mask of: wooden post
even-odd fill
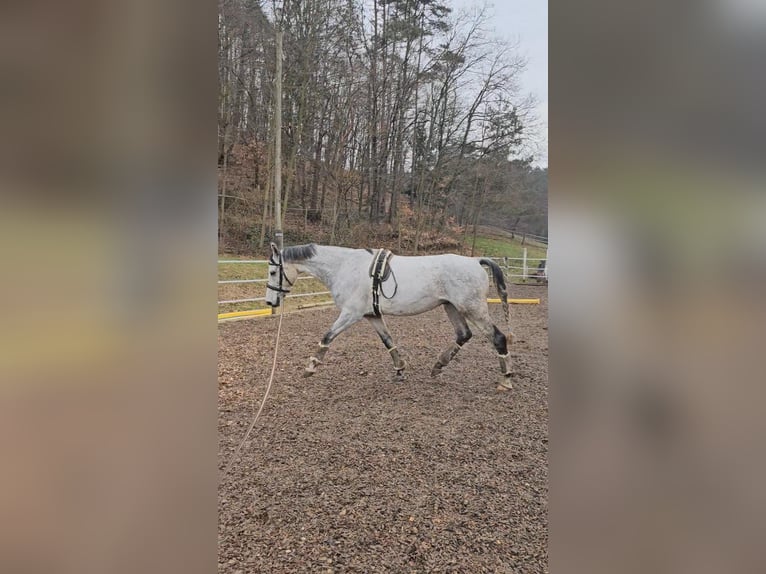
[[[283,32],[280,30],[276,30],[276,62],[275,85],[275,159],[274,179],[275,185],[274,189],[275,225],[275,242],[280,250],[284,247],[283,238],[281,204],[281,143],[282,121],[282,38]]]
[[[528,276],[527,252],[527,250],[526,246],[523,250],[523,280],[526,280]]]
[[[274,238],[280,252],[284,246],[282,224],[281,201],[282,201],[281,190],[281,143],[282,121],[282,32],[279,28],[276,32],[276,61],[275,84],[275,104],[274,113],[275,139],[274,160],[275,164],[274,169],[274,204],[275,228]],[[276,307],[272,307],[272,314],[276,314]]]

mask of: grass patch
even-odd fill
[[[533,259],[546,257],[546,249],[538,246],[530,245],[522,245],[520,240],[507,239],[495,237],[477,236],[476,240],[475,251],[476,255],[492,257],[498,257],[521,258],[525,247],[527,248],[527,257]]]

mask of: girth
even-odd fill
[[[369,274],[372,279],[372,289],[373,311],[376,317],[381,317],[379,302],[382,283],[389,277],[391,270],[389,262],[394,253],[386,249],[380,249],[375,252],[369,271]]]

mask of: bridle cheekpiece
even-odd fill
[[[273,287],[269,281],[267,284],[267,288],[280,293],[289,293],[291,289],[283,287],[283,282],[285,282],[291,287],[293,286],[293,282],[290,282],[286,275],[284,271],[284,264],[282,260],[282,254],[280,250],[279,255],[279,260],[275,261],[272,254],[269,260],[269,264],[272,265],[277,266],[279,270],[279,282],[278,287]]]

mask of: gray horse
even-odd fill
[[[507,345],[513,336],[504,334],[491,320],[487,303],[489,280],[482,266],[486,266],[491,270],[496,288],[501,298],[506,322],[509,318],[506,287],[502,270],[491,259],[478,259],[450,254],[427,256],[394,256],[388,263],[391,272],[380,281],[379,292],[375,293],[371,271],[376,254],[372,250],[310,244],[288,247],[281,251],[272,242],[266,303],[276,308],[291,288],[300,273],[310,274],[325,284],[341,313],[320,342],[305,371],[305,377],[314,374],[321,363],[332,341],[347,328],[364,318],[372,324],[391,355],[397,379],[402,380],[405,366],[383,319],[383,315],[417,315],[442,305],[456,332],[456,341],[439,356],[431,371],[432,376],[438,375],[472,336],[471,326],[490,340],[498,354],[501,373],[497,389],[502,390],[512,389]]]

